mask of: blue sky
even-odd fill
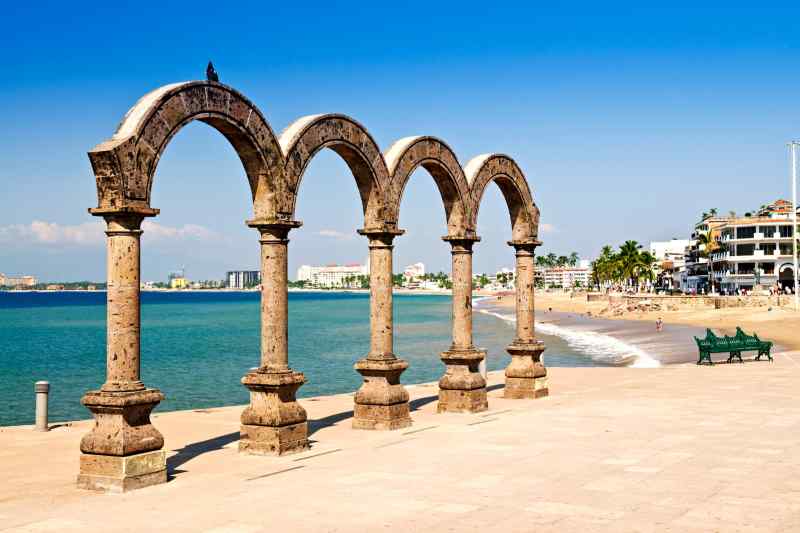
[[[698,214],[711,207],[742,212],[789,193],[786,141],[800,135],[797,100],[800,9],[791,4],[734,2],[608,3],[331,2],[226,4],[197,3],[37,3],[35,8],[8,4],[0,21],[3,67],[0,73],[0,273],[32,273],[48,281],[105,277],[101,227],[85,212],[95,201],[94,182],[86,152],[111,134],[127,109],[143,94],[163,84],[203,77],[206,60],[213,59],[222,79],[255,101],[277,133],[301,115],[340,111],[364,123],[384,150],[399,137],[426,133],[446,139],[464,163],[477,154],[494,151],[512,154],[526,173],[542,213],[544,252],[595,254],[602,245],[685,237]],[[180,132],[165,152],[157,172],[152,204],[163,211],[143,237],[143,278],[162,280],[169,270],[184,266],[193,279],[221,278],[225,270],[258,267],[257,233],[243,225],[249,214],[248,190],[240,162],[220,134],[197,122]],[[302,185],[298,216],[306,225],[291,234],[290,277],[301,263],[355,262],[367,256],[366,241],[354,233],[362,223],[356,186],[344,163],[330,151],[313,160]],[[407,187],[399,223],[408,233],[396,241],[397,267],[421,260],[436,270],[449,268],[449,248],[438,239],[445,233],[443,209],[432,179],[420,169]],[[474,270],[487,272],[513,263],[508,217],[499,191],[492,187],[481,210]]]

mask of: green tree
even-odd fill
[[[570,254],[568,263],[570,267],[575,267],[578,265],[579,259],[579,255],[574,251]]]
[[[715,292],[714,279],[713,258],[713,254],[719,250],[720,246],[717,240],[711,236],[711,232],[700,233],[697,238],[697,242],[699,246],[703,246],[703,249],[698,252],[699,256],[708,260],[709,278],[709,285],[711,292]]]

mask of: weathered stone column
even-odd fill
[[[513,399],[542,397],[548,395],[547,371],[541,360],[541,355],[545,348],[544,343],[535,339],[534,322],[534,303],[535,249],[541,243],[534,240],[508,242],[516,251],[516,271],[515,275],[516,295],[516,337],[507,350],[513,359],[505,370],[506,381],[504,397]]]
[[[263,221],[255,220],[246,222],[251,227],[258,229],[261,235],[261,365],[244,376],[241,382],[250,390],[250,405],[242,412],[239,447],[240,452],[262,455],[280,455],[308,449],[307,412],[296,402],[296,392],[305,382],[304,374],[291,370],[288,363],[288,231],[301,225],[300,221]]]
[[[392,255],[394,238],[404,232],[398,230],[358,230],[369,239],[370,275],[370,310],[371,344],[370,351],[366,358],[359,360],[354,367],[364,378],[364,383],[355,395],[353,427],[359,429],[397,429],[410,426],[412,422],[409,412],[409,394],[400,382],[400,375],[408,367],[408,363],[397,358],[393,352],[393,307],[392,280],[393,268]]]
[[[81,401],[92,413],[96,421],[93,430],[83,437],[80,446],[82,452],[77,486],[87,489],[120,492],[165,482],[167,475],[163,436],[152,425],[149,418],[152,410],[164,397],[160,390],[146,388],[140,379],[140,248],[141,222],[145,216],[155,216],[158,210],[142,208],[124,210],[90,209],[91,214],[105,217],[107,228],[107,365],[106,381],[99,390],[87,392]]]
[[[442,238],[451,244],[452,265],[452,346],[440,356],[446,367],[445,372],[439,382],[439,393],[438,412],[479,412],[487,409],[486,382],[478,368],[480,363],[485,357],[487,351],[476,348],[473,344],[472,329],[472,245],[479,241],[478,237],[448,237]]]

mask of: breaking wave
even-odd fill
[[[579,331],[549,323],[543,323],[536,321],[536,329],[545,334],[559,337],[565,340],[570,347],[598,362],[618,366],[627,366],[641,368],[652,368],[661,366],[659,362],[642,349],[611,336],[589,331]],[[507,315],[484,309],[475,309],[479,312],[496,317],[506,322],[515,323],[516,319],[514,315]]]

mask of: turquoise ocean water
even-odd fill
[[[142,294],[142,379],[147,386],[160,388],[167,397],[157,410],[176,410],[248,403],[247,390],[239,383],[242,376],[259,362],[259,294],[254,292],[147,292]],[[44,379],[51,383],[50,412],[52,422],[89,418],[89,412],[78,402],[85,391],[101,386],[105,376],[105,293],[77,292],[43,293],[21,292],[0,292],[0,425],[31,424],[34,417],[33,382]],[[305,373],[308,382],[298,390],[301,397],[356,391],[361,379],[351,366],[369,351],[369,298],[367,294],[319,292],[289,294],[289,354],[291,367]],[[394,299],[395,323],[395,352],[411,364],[401,379],[406,384],[438,380],[444,370],[438,354],[451,344],[450,296],[396,295]],[[503,348],[514,338],[513,324],[488,314],[474,313],[475,344],[488,350],[489,370],[503,369],[509,360]],[[545,355],[548,366],[594,366],[599,364],[571,348],[560,338],[543,336],[548,348]]]

